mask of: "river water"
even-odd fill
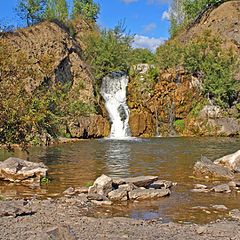
[[[43,161],[49,168],[49,175],[51,182],[45,187],[32,189],[27,187],[12,185],[0,182],[0,195],[11,197],[27,197],[36,195],[41,198],[50,197],[59,197],[63,191],[70,186],[75,187],[87,185],[92,182],[103,173],[113,177],[128,177],[146,175],[158,175],[162,179],[170,180],[179,183],[176,187],[172,188],[172,194],[168,197],[152,201],[137,202],[129,204],[112,206],[105,209],[96,211],[95,216],[101,215],[116,216],[125,216],[142,219],[148,219],[161,218],[165,221],[188,222],[204,223],[213,220],[227,216],[227,212],[216,211],[210,206],[223,204],[230,209],[239,208],[240,197],[240,193],[234,192],[228,194],[204,193],[194,193],[190,191],[195,183],[205,184],[212,187],[220,182],[197,180],[191,177],[194,163],[204,155],[212,160],[240,149],[240,139],[224,138],[153,138],[149,139],[135,139],[123,141],[106,139],[98,140],[84,140],[79,142],[47,147],[35,147],[30,149],[29,160],[34,162]],[[4,160],[11,155],[17,157],[26,158],[25,154],[20,152],[10,153],[0,150],[0,160]]]

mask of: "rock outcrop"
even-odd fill
[[[103,174],[95,180],[94,184],[88,188],[88,193],[85,188],[77,188],[75,189],[71,187],[65,190],[63,193],[65,196],[73,198],[76,196],[81,197],[81,199],[85,199],[85,202],[90,202],[97,206],[111,205],[117,202],[121,202],[143,200],[149,200],[163,197],[167,196],[171,194],[170,188],[176,185],[176,183],[172,183],[171,181],[161,180],[156,176],[142,176],[130,178],[112,178]]]
[[[0,163],[0,180],[8,181],[13,182],[25,184],[35,184],[40,185],[41,178],[47,177],[47,173],[48,169],[43,163],[35,163],[16,158],[11,157],[6,160],[5,161]]]
[[[201,83],[197,78],[192,76],[182,69],[174,70],[176,69],[168,69],[168,70],[160,72],[158,78],[153,81],[148,79],[149,78],[148,73],[138,74],[130,79],[128,90],[129,95],[128,98],[128,104],[130,108],[130,116],[129,123],[133,136],[155,136],[159,134],[164,136],[169,135],[175,135],[174,122],[178,119],[183,119],[188,115],[192,108],[194,102],[200,100],[200,95]]]
[[[70,34],[68,29],[58,23],[46,21],[30,27],[7,33],[0,33],[0,40],[4,43],[11,49],[12,53],[21,53],[23,59],[26,63],[26,68],[23,75],[23,69],[20,69],[16,74],[11,72],[11,62],[16,61],[13,59],[8,59],[5,64],[3,81],[16,80],[21,81],[27,94],[32,95],[37,91],[41,91],[42,88],[52,89],[53,95],[59,88],[59,86],[65,86],[64,90],[70,105],[75,102],[80,103],[76,106],[83,109],[100,109],[86,114],[78,113],[74,112],[71,116],[64,115],[62,133],[67,135],[67,129],[72,130],[72,137],[84,138],[85,137],[99,137],[108,136],[109,132],[109,126],[108,119],[103,117],[101,109],[104,107],[100,106],[94,94],[95,90],[93,77],[88,66],[85,62],[83,56],[82,44],[78,41],[80,38],[73,38]]]

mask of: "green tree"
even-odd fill
[[[133,49],[131,53],[131,64],[133,65],[142,63],[151,64],[155,63],[156,59],[156,58],[155,54],[150,51],[151,50],[140,48],[135,48],[137,49]]]
[[[99,82],[104,76],[110,72],[117,71],[128,71],[130,65],[131,57],[131,44],[133,40],[133,37],[126,33],[126,29],[121,23],[113,29],[109,30],[103,30],[99,33],[95,34],[91,34],[87,37],[86,42],[87,46],[86,53],[86,57],[87,61],[91,67],[97,81]]]
[[[40,21],[42,20],[45,6],[45,0],[19,0],[16,9],[17,13],[20,17],[21,19],[26,20],[28,26],[35,24]]]
[[[79,15],[83,16],[83,17],[88,19],[91,20],[96,21],[98,17],[99,11],[100,13],[100,8],[99,4],[96,3],[92,0],[73,0],[73,4],[72,17],[75,18]]]
[[[46,0],[46,5],[45,18],[49,20],[58,20],[62,22],[66,22],[68,19],[68,6],[66,0]]]
[[[169,11],[170,17],[170,29],[169,31],[172,38],[177,32],[182,24],[183,24],[185,15],[184,10],[184,1],[186,0],[173,0],[170,7]]]

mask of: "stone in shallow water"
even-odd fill
[[[147,187],[152,183],[158,180],[158,176],[140,176],[138,177],[128,178],[124,178],[124,181],[127,183],[131,183],[138,187]]]
[[[127,201],[128,199],[128,194],[127,190],[123,189],[120,188],[120,189],[115,190],[108,193],[108,198],[112,201]]]
[[[142,200],[158,198],[163,197],[169,195],[171,193],[169,189],[136,189],[134,190],[129,192],[129,199],[132,200]]]
[[[194,174],[198,177],[208,178],[227,179],[233,179],[234,175],[230,170],[222,166],[215,164],[210,160],[205,157],[202,157],[201,161],[196,162],[194,166]]]
[[[89,187],[88,193],[91,194],[97,194],[107,196],[108,193],[112,191],[113,187],[112,186],[113,180],[109,177],[105,175],[101,175],[100,177],[96,179],[93,185],[94,186]]]
[[[171,181],[163,180],[158,180],[149,185],[149,188],[159,189],[164,188],[170,188],[174,185],[173,184]]]
[[[195,184],[194,187],[194,189],[207,189],[207,186],[202,184]]]
[[[35,163],[16,158],[11,157],[6,160],[5,161],[0,163],[0,180],[4,180],[14,182],[20,182],[26,184],[38,183],[39,184],[42,177],[46,177],[47,175],[48,168],[42,163]]]
[[[222,184],[217,186],[216,186],[211,189],[211,190],[215,192],[220,193],[226,192],[227,193],[231,192],[230,188],[228,184]]]
[[[209,189],[195,188],[196,189],[192,189],[191,192],[200,193],[207,193],[211,191]]]
[[[212,207],[213,209],[223,211],[228,210],[228,208],[224,205],[213,205]]]
[[[218,159],[213,162],[216,164],[218,164],[226,167],[235,172],[240,172],[240,150],[238,150],[238,151],[232,154],[224,156],[223,157]]]

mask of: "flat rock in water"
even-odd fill
[[[195,184],[194,187],[194,189],[207,189],[207,186],[202,184]]]
[[[94,186],[89,187],[88,193],[91,194],[97,194],[107,196],[109,192],[111,192],[113,188],[112,185],[113,181],[112,178],[109,177],[105,175],[101,175],[100,177],[96,179],[93,185]]]
[[[171,188],[173,184],[171,181],[163,180],[158,180],[149,185],[149,188],[159,189],[164,188]]]
[[[228,210],[228,208],[224,205],[213,205],[212,207],[213,209],[223,211]]]
[[[231,192],[230,188],[228,184],[222,184],[217,186],[216,186],[211,189],[211,190],[215,192],[220,193],[226,192],[227,193]]]
[[[195,188],[196,189],[192,189],[191,192],[200,193],[207,193],[211,191],[209,189]]]
[[[0,163],[0,180],[4,180],[12,182],[20,182],[26,184],[38,183],[39,184],[42,177],[46,177],[48,169],[43,163],[35,163],[16,158],[11,157],[6,160],[5,161]]]
[[[202,157],[201,161],[196,162],[194,166],[194,175],[196,175],[198,177],[208,178],[219,179],[229,179],[227,180],[233,179],[234,175],[230,170],[222,166],[215,164],[210,160],[205,157]]]
[[[224,156],[223,157],[218,159],[213,162],[216,164],[218,164],[226,167],[235,172],[240,172],[240,150],[238,150],[238,151],[232,154]]]
[[[171,193],[169,189],[136,189],[134,190],[129,192],[129,199],[132,200],[144,200],[158,198],[170,195],[170,193]]]
[[[158,176],[141,176],[137,177],[129,178],[124,178],[124,180],[126,183],[130,183],[133,184],[138,187],[147,187],[152,183],[158,180]]]
[[[127,201],[128,199],[128,194],[127,190],[123,189],[125,188],[121,189],[122,188],[115,190],[108,193],[108,198],[112,201]]]

